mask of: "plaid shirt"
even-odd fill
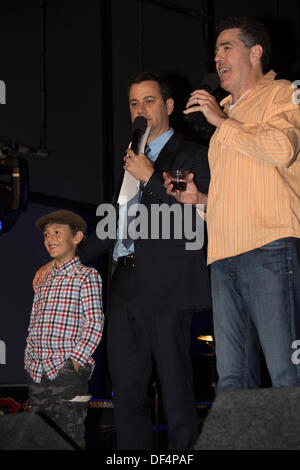
[[[40,382],[44,370],[49,379],[54,379],[67,358],[72,358],[84,366],[88,363],[94,366],[94,361],[91,357],[101,339],[104,321],[101,292],[102,288],[101,278],[95,269],[83,266],[77,256],[62,264],[58,269],[54,266],[42,285],[37,288],[33,303],[25,352],[25,368],[31,376],[35,382]]]

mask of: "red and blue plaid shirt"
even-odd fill
[[[72,358],[84,366],[89,363],[94,367],[94,361],[91,356],[98,344],[102,335],[104,320],[102,305],[102,286],[101,277],[95,269],[82,265],[78,257],[74,257],[63,264],[58,268],[53,266],[52,270],[43,283],[37,289],[34,297],[25,352],[25,368],[31,376],[35,382],[40,382],[43,370],[49,379],[54,379],[67,358]]]

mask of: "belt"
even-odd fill
[[[117,266],[120,267],[134,267],[135,265],[135,259],[133,254],[125,256],[123,256],[118,258],[117,261]]]

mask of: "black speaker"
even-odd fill
[[[195,450],[291,450],[300,449],[300,387],[282,387],[278,388],[267,388],[226,392],[219,394],[216,398],[203,425],[201,433],[195,446]]]
[[[20,412],[22,413],[10,414],[0,416],[0,450],[75,450],[75,447],[69,442],[67,437],[52,425],[40,416],[31,412]]]

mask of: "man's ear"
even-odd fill
[[[260,62],[260,60],[263,54],[263,49],[261,45],[259,44],[257,44],[251,48],[250,55],[253,64],[254,63]]]
[[[75,244],[78,245],[83,239],[84,235],[82,231],[77,231],[73,238]]]
[[[174,100],[171,98],[170,98],[166,100],[166,103],[168,115],[171,115],[174,109]]]

